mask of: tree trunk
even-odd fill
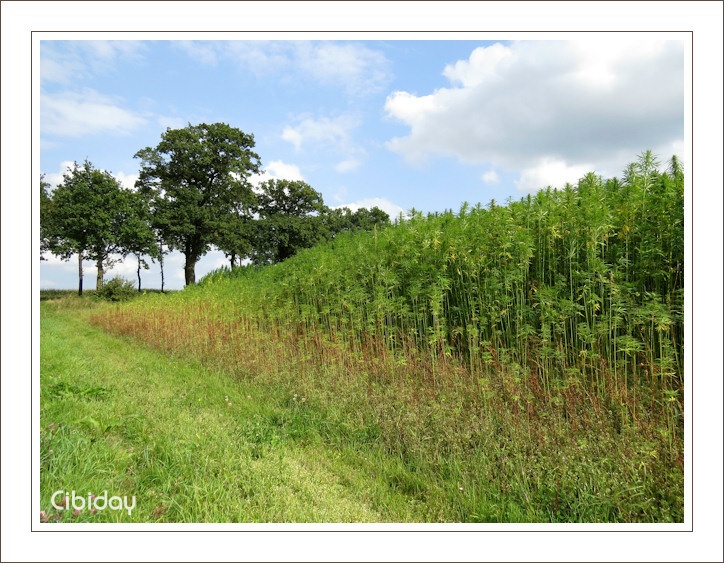
[[[196,261],[192,255],[188,254],[186,255],[185,272],[185,282],[186,286],[195,284],[195,265]]]
[[[83,286],[83,277],[82,252],[79,252],[78,263],[79,280],[78,293],[79,296],[82,296]]]
[[[137,255],[138,263],[137,269],[138,285],[138,292],[141,293],[141,258],[140,254]]]
[[[161,274],[161,292],[164,293],[164,287],[165,283],[164,274],[164,265],[163,254],[161,254],[161,256],[159,260],[160,264]]]
[[[103,277],[104,273],[103,268],[103,259],[98,259],[96,264],[97,268],[97,272],[96,291],[101,290],[103,285]]]

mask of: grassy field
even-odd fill
[[[41,302],[41,520],[64,522],[417,522],[444,517],[443,506],[456,506],[450,493],[410,472],[398,461],[368,442],[363,448],[342,427],[329,424],[322,413],[309,406],[304,397],[253,384],[195,363],[174,358],[104,333],[88,323],[89,316],[112,306],[96,303],[90,295],[81,299],[68,294]],[[133,511],[105,509],[92,514],[87,505],[78,515],[72,507],[61,511],[52,506],[51,498],[58,489],[86,498],[91,494],[135,498]],[[430,497],[429,504],[419,501],[421,495]]]
[[[246,374],[237,364],[195,359],[194,348],[169,350],[148,348],[136,337],[110,335],[90,323],[124,314],[124,306],[97,303],[93,298],[69,296],[41,302],[41,520],[72,522],[675,522],[683,520],[683,469],[678,452],[654,426],[640,423],[614,429],[603,415],[579,419],[542,413],[533,421],[524,408],[506,408],[505,384],[515,393],[515,375],[509,374],[483,393],[483,400],[477,405],[463,403],[466,391],[450,386],[429,397],[416,396],[409,384],[347,379],[344,383],[329,365],[310,371],[309,360],[280,355],[284,341],[255,340],[250,333],[246,345],[261,358],[275,357],[274,372],[262,372],[249,361]],[[59,510],[51,505],[51,496],[60,489],[86,498],[89,494],[135,498],[134,510]],[[133,305],[150,311],[173,311],[160,295],[140,297]],[[325,387],[319,376],[340,385]],[[346,393],[335,401],[333,395],[342,388]]]

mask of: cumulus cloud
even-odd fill
[[[296,165],[286,163],[280,160],[270,161],[265,168],[265,172],[273,178],[278,179],[283,179],[293,181],[304,181],[304,178],[299,167]]]
[[[91,89],[86,89],[81,92],[68,91],[51,94],[41,92],[40,109],[40,118],[41,134],[71,137],[98,134],[116,134],[123,135],[131,133],[146,124],[146,119],[132,111],[123,108],[117,99],[103,95]]]
[[[623,40],[618,36],[605,41],[530,41],[476,48],[467,59],[447,66],[443,72],[450,84],[421,97],[401,90],[390,94],[385,104],[386,114],[410,127],[408,135],[388,140],[386,147],[412,161],[422,161],[434,155],[454,156],[466,162],[519,174],[517,186],[524,191],[577,180],[581,172],[591,171],[590,164],[595,162],[598,173],[620,174],[620,167],[643,150],[651,149],[667,158],[683,140],[684,113],[684,51],[682,42],[641,39]]]

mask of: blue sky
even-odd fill
[[[377,205],[394,217],[413,208],[426,212],[460,208],[461,204],[517,199],[548,185],[560,187],[592,170],[606,177],[615,176],[642,151],[650,148],[664,159],[676,154],[685,159],[684,117],[685,37],[668,34],[598,34],[570,41],[446,40],[300,40],[128,40],[121,34],[109,40],[41,40],[40,45],[40,169],[54,186],[72,161],[90,160],[95,167],[111,171],[124,185],[133,186],[140,162],[132,156],[140,149],[157,144],[165,128],[223,121],[253,135],[267,177],[302,179],[322,194],[328,206],[370,207]],[[77,263],[51,258],[40,266],[40,288],[77,288]],[[183,256],[175,252],[166,260],[166,288],[179,290],[183,285]],[[222,253],[212,251],[197,264],[197,278],[226,263]],[[135,261],[118,262],[107,274],[135,279]],[[160,287],[160,268],[156,264],[142,274],[144,287]],[[94,287],[95,267],[86,263],[84,286]]]

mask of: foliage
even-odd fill
[[[104,268],[114,264],[111,254],[134,255],[137,261],[138,290],[141,291],[141,270],[149,267],[148,260],[160,262],[163,292],[164,279],[164,254],[176,249],[186,255],[185,272],[186,285],[195,283],[195,263],[213,246],[226,253],[232,268],[246,260],[261,264],[282,262],[299,251],[335,237],[337,233],[360,229],[371,230],[389,224],[389,216],[379,209],[331,209],[325,206],[321,194],[304,182],[273,179],[262,183],[256,192],[249,182],[250,175],[259,172],[260,160],[254,151],[254,137],[221,122],[166,130],[156,148],[147,147],[134,154],[142,163],[136,191],[126,190],[107,172],[96,170],[87,160],[82,168],[76,164],[64,177],[64,184],[53,194],[48,193],[50,186],[41,174],[40,189],[41,232],[40,259],[49,251],[67,260],[74,254],[79,254],[79,293],[82,293],[82,260],[93,260],[98,268],[97,289],[102,285]]]
[[[186,256],[185,275],[187,285],[195,283],[195,263],[216,243],[225,244],[216,236],[228,226],[230,215],[240,209],[247,210],[255,205],[255,197],[247,178],[260,169],[259,156],[253,152],[254,137],[224,123],[189,125],[182,129],[168,129],[163,133],[161,142],[154,148],[148,147],[137,152],[135,156],[142,161],[137,187],[152,198],[153,224],[169,247],[179,250]]]
[[[116,302],[129,300],[138,295],[136,288],[132,282],[119,276],[116,276],[106,281],[100,289],[95,292],[96,297],[103,300]]]
[[[52,194],[52,200],[46,201],[45,213],[41,215],[41,234],[50,252],[66,260],[77,253],[79,262],[79,293],[82,293],[82,271],[81,264],[83,259],[95,261],[98,269],[97,290],[102,284],[104,266],[112,265],[111,254],[123,253],[125,235],[129,222],[134,216],[134,210],[129,207],[130,195],[109,172],[96,169],[87,159],[81,168],[77,163],[63,175],[63,181]]]
[[[390,224],[390,219],[388,214],[377,207],[373,207],[372,209],[360,208],[353,212],[348,207],[340,207],[342,208],[329,209],[324,218],[327,223],[327,227],[331,234],[330,238],[334,238],[338,233],[360,230],[372,231],[383,228]]]
[[[45,175],[41,174],[40,181],[40,259],[45,261],[44,253],[48,252],[50,244],[49,237],[53,230],[50,223],[53,216],[53,208],[52,198],[49,191],[51,185],[45,181]]]
[[[137,260],[138,291],[141,292],[141,268],[149,269],[149,265],[143,256],[147,256],[152,260],[162,260],[162,248],[158,241],[156,232],[152,226],[152,218],[149,203],[146,194],[139,192],[126,192],[128,211],[125,217],[120,235],[121,245],[124,253],[133,254]]]
[[[246,210],[241,207],[237,207],[227,216],[214,237],[216,247],[223,252],[230,261],[231,269],[253,253],[254,237],[254,227],[256,222],[250,215],[250,210]]]
[[[261,183],[258,189],[258,208],[259,218],[255,225],[254,249],[252,256],[254,262],[258,264],[280,262],[289,258],[304,248],[309,248],[326,239],[321,216],[325,211],[322,195],[304,182],[272,179]]]

